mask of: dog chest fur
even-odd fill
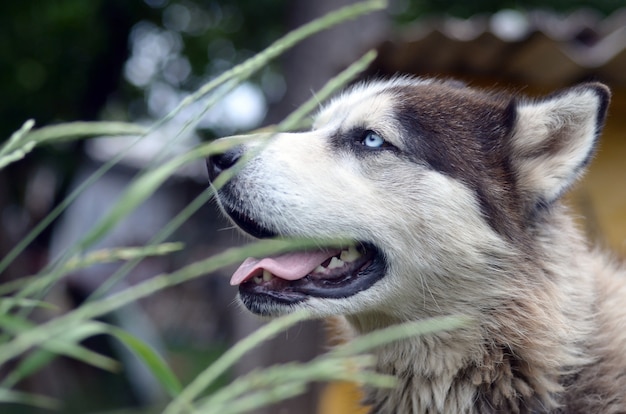
[[[464,314],[476,322],[462,329],[401,341],[377,350],[379,371],[397,376],[399,385],[391,390],[368,390],[367,402],[375,413],[626,413],[626,295],[626,277],[622,270],[602,253],[589,249],[560,199],[582,173],[592,157],[607,110],[609,90],[597,82],[576,86],[539,100],[477,90],[442,81],[400,78],[355,86],[322,108],[311,131],[274,136],[219,193],[218,199],[226,213],[245,229],[261,235],[354,240],[373,264],[357,273],[328,281],[308,277],[294,283],[241,284],[240,293],[249,309],[267,316],[281,315],[301,306],[320,318],[342,314],[347,336],[359,335],[396,323],[441,315]],[[233,153],[208,160],[213,179],[236,158]],[[259,147],[258,142],[238,148],[238,155]]]

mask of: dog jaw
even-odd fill
[[[373,246],[362,245],[358,247],[353,246],[340,250],[327,250],[296,252],[259,260],[250,258],[243,263],[233,276],[232,281],[239,286],[239,298],[250,311],[265,316],[276,316],[312,298],[317,298],[326,300],[352,297],[360,292],[368,289],[385,274],[385,261]],[[304,262],[297,265],[290,265],[295,259]]]

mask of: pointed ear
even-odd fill
[[[533,205],[548,205],[556,200],[575,182],[591,159],[604,122],[611,91],[604,85],[599,83],[588,83],[564,90],[556,94],[540,100],[518,102],[513,105],[515,111],[511,145],[511,160],[520,190],[529,197]]]

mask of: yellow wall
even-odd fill
[[[586,176],[570,195],[573,206],[584,216],[582,224],[592,239],[600,244],[611,248],[626,259],[626,88],[613,90],[613,95],[605,129],[601,139],[597,154]]]

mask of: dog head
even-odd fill
[[[254,237],[303,237],[318,240],[351,240],[350,245],[342,249],[327,248],[247,260],[230,281],[239,287],[240,299],[251,312],[273,317],[303,306],[319,316],[342,314],[383,314],[402,319],[465,311],[472,306],[489,306],[489,301],[502,295],[498,278],[506,277],[516,260],[532,250],[538,236],[537,228],[566,189],[577,179],[592,156],[609,100],[609,89],[598,83],[583,84],[537,100],[467,88],[453,82],[405,78],[355,85],[321,109],[310,132],[280,133],[267,140],[252,141],[232,148],[207,160],[211,181],[235,164],[245,154],[254,153],[241,169],[216,194],[223,211],[242,229]]]

